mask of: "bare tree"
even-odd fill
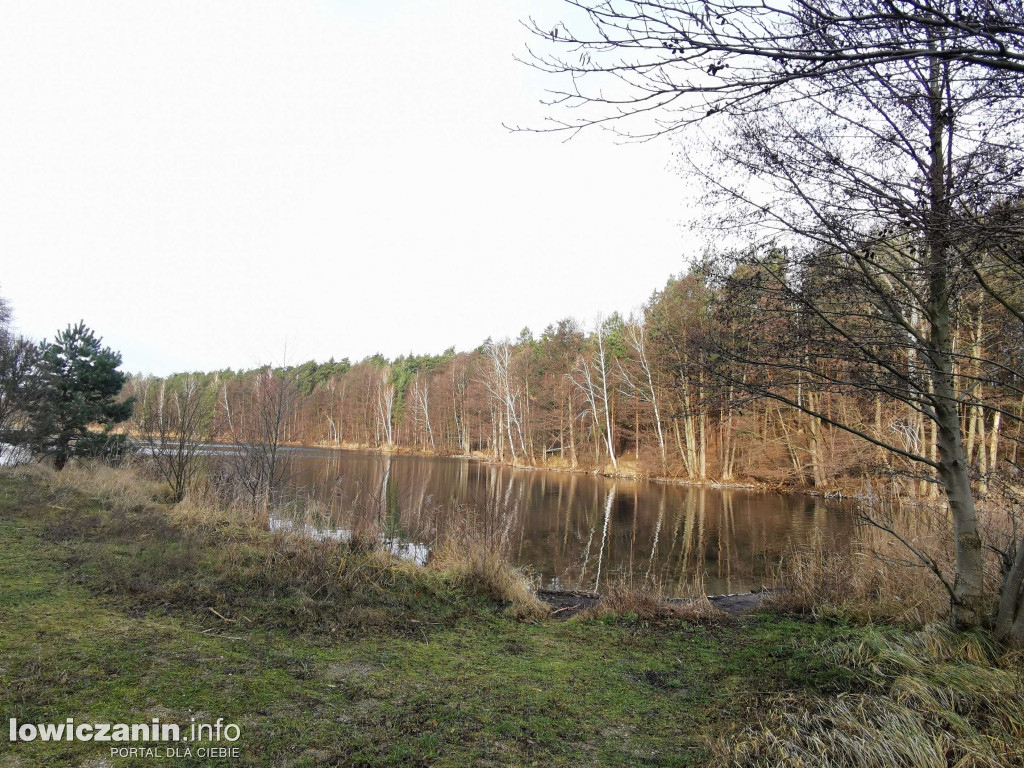
[[[429,405],[430,393],[430,388],[425,376],[417,374],[413,382],[413,399],[417,410],[422,420],[425,431],[429,439],[430,446],[432,450],[436,450],[436,445],[430,419]]]
[[[514,463],[520,455],[526,456],[527,452],[523,427],[523,403],[524,395],[518,377],[514,375],[512,358],[513,346],[508,339],[496,343],[490,341],[484,345],[484,351],[491,364],[484,382],[487,389],[498,404],[512,457]],[[520,451],[517,455],[517,445]]]
[[[601,316],[596,320],[593,338],[597,346],[591,355],[580,355],[573,376],[573,380],[584,396],[597,430],[602,436],[613,468],[617,469],[618,465],[615,449],[615,441],[611,410],[611,395],[612,391],[610,351],[607,347],[609,331],[608,323]]]
[[[251,397],[241,412],[235,407],[231,417],[233,449],[230,460],[233,478],[244,491],[252,505],[254,514],[265,511],[275,499],[287,475],[283,452],[286,443],[299,440],[300,435],[288,431],[298,406],[300,394],[293,371],[286,368],[274,369],[267,366],[256,375]]]
[[[835,2],[804,0],[774,5],[732,2],[569,2],[591,22],[589,35],[576,34],[564,25],[536,33],[573,51],[572,57],[537,56],[533,64],[572,81],[553,101],[580,108],[578,121],[556,121],[556,130],[648,117],[651,121],[633,134],[650,136],[706,123],[704,148],[686,155],[718,211],[714,230],[753,239],[755,245],[724,260],[719,278],[728,302],[721,310],[750,322],[750,337],[718,346],[723,357],[742,364],[719,368],[731,386],[745,386],[932,470],[944,489],[954,523],[956,572],[943,576],[958,626],[977,626],[984,616],[984,553],[961,426],[961,411],[970,398],[957,379],[967,368],[951,334],[958,306],[982,257],[980,246],[990,239],[992,210],[1006,210],[1011,239],[1021,234],[1019,179],[1024,168],[1018,106],[1022,97],[1020,4],[959,3],[952,0]],[[872,392],[902,402],[934,426],[936,457],[921,442],[910,448],[825,411],[817,394]],[[1006,572],[997,621],[1001,637],[1024,645],[1024,588],[1012,567]],[[991,371],[1005,362],[986,358],[981,365]]]
[[[144,382],[143,391],[137,395],[135,417],[139,438],[146,446],[160,474],[170,487],[173,499],[178,502],[184,497],[193,480],[202,468],[203,446],[210,438],[216,391],[207,391],[196,376],[188,375],[172,384],[169,388],[166,380]]]
[[[855,75],[789,88],[791,104],[773,103],[757,114],[736,119],[727,138],[711,143],[714,154],[733,175],[698,171],[728,212],[718,221],[727,229],[759,232],[763,243],[736,260],[753,268],[732,282],[756,283],[773,298],[763,306],[762,318],[789,324],[786,343],[761,343],[772,336],[769,327],[734,352],[751,364],[769,364],[777,373],[771,378],[749,376],[761,392],[783,400],[817,420],[828,420],[934,471],[945,490],[955,526],[956,571],[946,579],[958,624],[975,626],[984,616],[983,590],[984,558],[961,427],[961,409],[977,394],[956,385],[966,355],[955,347],[952,328],[971,276],[964,268],[985,224],[979,208],[1018,194],[1016,176],[1003,168],[1021,164],[1016,119],[1008,111],[992,126],[992,111],[1006,85],[998,76],[985,77],[936,57],[929,62],[901,61],[885,69],[860,69]],[[921,439],[906,448],[821,412],[817,392],[856,389],[875,392],[900,401],[936,427],[938,456],[932,456]],[[984,369],[996,361],[975,359]]]
[[[391,366],[386,366],[381,369],[377,383],[376,398],[377,430],[378,444],[389,446],[394,445],[394,409],[396,397],[396,390],[392,375]]]
[[[624,393],[650,404],[657,436],[660,455],[661,471],[665,472],[667,459],[665,440],[663,431],[659,395],[654,383],[654,369],[648,353],[645,337],[646,333],[646,326],[644,318],[634,318],[626,327],[625,339],[633,354],[634,362],[638,370],[638,375],[634,376],[624,369],[620,361],[619,368],[620,376],[625,385]]]
[[[546,45],[523,56],[524,63],[559,77],[566,85],[553,87],[548,103],[572,110],[549,117],[548,130],[576,130],[602,124],[629,135],[647,137],[677,130],[722,112],[734,115],[756,113],[764,96],[802,81],[819,81],[835,75],[936,59],[1015,76],[1024,73],[1024,5],[1018,0],[770,0],[754,3],[738,0],[565,0],[570,23],[546,24],[531,19],[525,24]],[[934,41],[947,41],[937,54]]]
[[[800,89],[799,110],[778,106],[738,121],[730,137],[713,145],[717,156],[737,174],[731,179],[705,172],[703,177],[729,209],[724,225],[774,236],[732,262],[749,266],[723,281],[752,288],[769,299],[753,319],[753,337],[728,353],[752,366],[771,365],[773,377],[747,376],[758,392],[778,398],[816,419],[829,421],[935,472],[945,491],[955,525],[956,572],[945,578],[958,624],[971,627],[982,619],[984,558],[961,427],[961,411],[979,392],[974,386],[957,387],[957,371],[964,372],[965,353],[955,347],[952,328],[970,277],[962,267],[979,236],[978,203],[1013,193],[1017,182],[1002,171],[990,174],[983,170],[1012,160],[1013,119],[1002,119],[999,132],[990,127],[988,87],[999,87],[935,60],[925,68],[905,64],[905,71],[864,72],[853,82],[839,83],[843,97]],[[818,392],[851,392],[856,388],[906,403],[913,415],[933,423],[939,455],[931,456],[918,427],[914,441],[901,444],[821,412]],[[735,181],[743,174],[756,175],[764,193]],[[997,364],[976,357],[967,368]],[[779,322],[788,327],[781,335],[768,327]]]

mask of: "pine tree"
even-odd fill
[[[42,342],[29,411],[36,450],[54,457],[54,465],[60,471],[71,456],[96,452],[111,442],[110,427],[127,419],[132,413],[132,401],[116,402],[115,397],[120,393],[126,377],[118,368],[122,362],[120,354],[100,345],[102,341],[82,322],[58,333],[53,342]],[[91,424],[106,428],[101,436],[88,431]]]

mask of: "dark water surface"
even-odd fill
[[[507,557],[534,572],[543,586],[602,591],[615,584],[661,587],[668,595],[679,595],[700,578],[708,594],[739,592],[762,586],[783,555],[799,545],[841,549],[849,546],[854,534],[853,514],[815,497],[679,485],[512,468],[462,459],[380,455],[324,449],[288,450],[290,487],[301,496],[319,499],[327,521],[318,523],[324,534],[346,539],[350,531],[373,523],[384,529],[397,552],[420,559],[454,530],[466,532],[500,546]]]

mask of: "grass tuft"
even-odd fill
[[[1020,669],[995,656],[996,648],[985,636],[975,633],[955,633],[942,625],[930,625],[919,632],[899,635],[871,629],[855,641],[832,645],[822,650],[855,674],[866,692],[847,693],[831,699],[815,697],[778,697],[761,705],[760,722],[714,742],[715,764],[722,766],[905,766],[912,768],[966,766],[991,768],[1024,764],[1024,696],[1020,684]]]
[[[464,590],[481,595],[491,600],[506,604],[506,612],[509,616],[526,621],[538,621],[546,617],[550,611],[549,607],[534,594],[527,576],[478,538],[466,536],[457,538],[451,537],[434,549],[430,562],[430,567],[445,574]]]

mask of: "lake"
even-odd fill
[[[391,456],[327,449],[288,449],[289,487],[297,498],[316,500],[321,514],[310,534],[344,539],[362,527],[385,531],[388,542],[397,553],[423,562],[432,548],[455,531],[481,538],[533,573],[541,587],[603,591],[614,585],[656,587],[669,596],[683,594],[700,581],[708,594],[743,592],[763,586],[784,555],[798,547],[849,548],[856,524],[850,507],[804,495],[682,485],[515,468],[458,458]],[[275,527],[291,527],[299,522],[276,519]]]

